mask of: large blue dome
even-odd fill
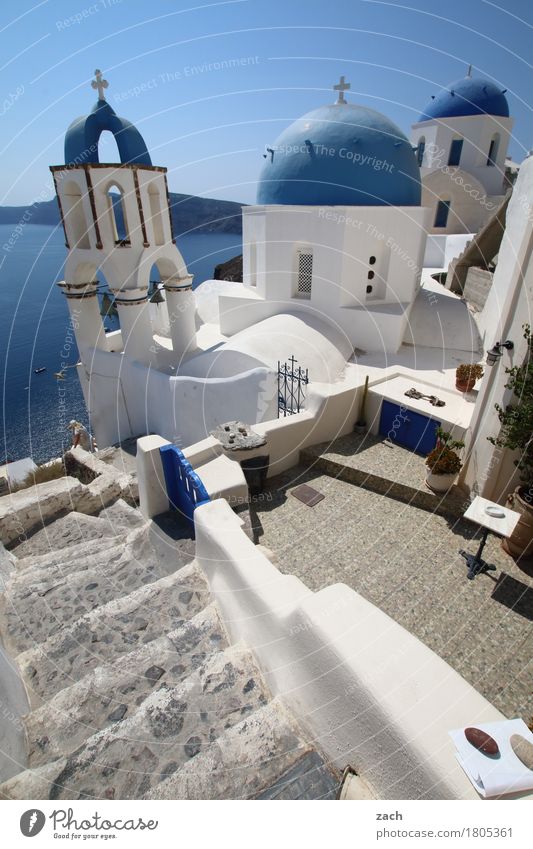
[[[421,196],[420,172],[410,142],[396,125],[383,115],[371,109],[346,103],[338,103],[321,107],[308,113],[293,123],[281,134],[272,148],[267,148],[266,160],[260,175],[257,196],[257,204],[332,205],[372,206],[381,205],[411,206],[420,204]]]
[[[419,122],[448,117],[459,117],[486,114],[494,116],[509,117],[509,108],[504,90],[493,82],[484,78],[474,78],[468,76],[451,84],[441,91],[429,104],[419,118]]]
[[[89,114],[75,119],[68,128],[65,138],[65,164],[99,163],[98,144],[101,133],[106,130],[110,131],[114,136],[118,147],[121,163],[151,165],[151,159],[144,141],[140,133],[131,122],[117,115],[105,99],[99,99]]]

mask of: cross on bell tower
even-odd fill
[[[344,92],[350,89],[351,87],[350,83],[346,83],[344,75],[340,77],[339,83],[333,86],[334,91],[338,91],[338,98],[335,105],[346,104],[347,102],[344,96]]]
[[[98,90],[98,100],[105,100],[104,91],[109,85],[108,81],[102,78],[102,73],[100,69],[95,69],[95,75],[96,79],[91,81],[92,88]]]

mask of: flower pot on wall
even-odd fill
[[[472,391],[476,382],[483,377],[484,371],[482,365],[475,363],[471,364],[467,363],[463,363],[456,368],[456,388],[460,391],[464,393]]]
[[[516,526],[511,536],[502,540],[502,546],[506,552],[515,558],[533,556],[533,503],[528,503],[524,497],[527,492],[526,487],[520,487],[508,496],[506,506],[522,515]]]
[[[456,388],[460,391],[464,393],[471,392],[475,385],[476,381],[474,378],[469,380],[462,381],[460,380],[456,380]]]
[[[452,473],[438,474],[431,472],[428,468],[426,475],[426,483],[429,488],[435,492],[442,493],[446,493],[451,488],[455,481],[457,475]]]

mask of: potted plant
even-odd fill
[[[480,364],[460,364],[456,370],[456,388],[462,392],[471,392],[477,380],[483,377],[484,371]]]
[[[464,447],[464,442],[454,439],[450,433],[438,427],[436,447],[430,452],[425,461],[427,466],[426,483],[429,488],[436,492],[447,492],[453,484],[463,464],[456,451]]]
[[[533,339],[530,327],[527,323],[524,327],[524,337],[527,341],[528,351],[525,361],[522,365],[506,369],[508,380],[504,387],[511,390],[516,401],[505,406],[495,405],[501,425],[501,429],[498,437],[487,437],[494,446],[520,452],[514,463],[519,471],[521,483],[508,497],[506,506],[520,513],[521,517],[511,536],[501,542],[505,551],[515,557],[529,557],[533,555]]]

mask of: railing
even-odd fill
[[[210,497],[203,483],[183,454],[177,446],[171,444],[160,447],[160,453],[170,507],[178,511],[188,522],[194,530],[194,512],[197,506],[210,501]]]
[[[309,383],[308,370],[301,367],[296,368],[296,359],[292,355],[287,363],[281,364],[278,360],[278,418],[298,413],[304,408],[305,400],[305,392],[304,388]]]

